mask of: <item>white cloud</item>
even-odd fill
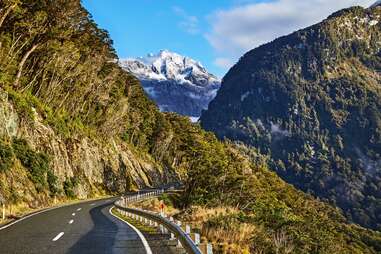
[[[231,67],[232,63],[236,62],[245,52],[260,45],[271,41],[280,36],[285,35],[318,22],[322,20],[334,12],[340,9],[356,5],[360,5],[366,7],[370,6],[375,0],[277,0],[269,2],[254,3],[241,5],[228,10],[218,10],[209,16],[209,21],[211,25],[211,31],[204,35],[216,52],[217,56],[215,61],[215,65],[223,68]]]
[[[190,34],[197,34],[200,32],[199,27],[199,21],[197,17],[196,16],[188,15],[185,10],[177,6],[173,6],[175,7],[172,7],[173,12],[179,17],[181,18],[181,20],[178,24],[181,29]]]
[[[232,59],[223,57],[219,57],[215,59],[214,62],[215,65],[223,69],[226,69],[232,66],[233,62]]]

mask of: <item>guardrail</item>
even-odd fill
[[[114,203],[115,207],[123,214],[134,219],[156,227],[160,226],[161,233],[166,233],[170,232],[171,239],[178,239],[178,245],[183,247],[188,254],[213,254],[212,245],[209,243],[205,244],[204,251],[200,250],[199,246],[201,246],[200,235],[197,233],[191,234],[190,226],[186,225],[185,232],[181,226],[183,224],[179,221],[175,221],[172,217],[167,218],[164,213],[157,213],[140,209],[128,207],[128,205],[134,202],[140,201],[154,197],[156,197],[167,191],[161,190],[155,190],[143,193],[140,193],[124,197]],[[191,236],[191,235],[193,235],[193,240]]]

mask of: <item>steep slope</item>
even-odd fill
[[[368,227],[381,229],[381,49],[381,7],[368,8],[354,7],[337,12],[321,23],[294,33],[257,48],[245,54],[223,79],[222,87],[201,119],[202,126],[216,133],[219,137],[242,141],[252,146],[259,148],[261,152],[271,157],[271,165],[282,178],[303,190],[335,204],[342,208],[349,219]]]
[[[208,208],[233,206],[240,212],[229,220],[242,227],[250,224],[255,231],[246,232],[247,244],[253,252],[274,253],[283,248],[284,241],[279,244],[277,233],[287,234],[287,239],[295,253],[376,253],[381,251],[381,238],[378,233],[347,224],[343,216],[334,208],[302,193],[287,184],[252,157],[230,144],[219,142],[213,134],[204,131],[197,125],[191,124],[187,118],[171,113],[161,113],[152,101],[147,98],[138,80],[120,68],[109,37],[106,32],[98,28],[81,5],[79,0],[58,0],[52,1],[38,0],[10,1],[0,2],[1,15],[0,30],[0,193],[10,205],[36,207],[51,204],[54,198],[88,197],[97,194],[115,194],[145,186],[158,186],[165,183],[182,181],[187,189],[179,198],[179,205],[186,207],[198,204]],[[226,220],[218,221],[218,213],[217,217],[205,222],[223,227]],[[229,225],[229,231],[235,231],[234,227]]]
[[[182,115],[194,117],[199,117],[202,110],[207,109],[209,103],[215,96],[220,86],[220,81],[206,70],[200,63],[194,60],[166,50],[162,50],[157,55],[151,54],[146,57],[142,57],[133,59],[122,60],[120,64],[126,70],[139,78],[145,90],[151,99],[155,101],[161,110],[167,112],[176,112]]]
[[[179,180],[180,176],[172,168],[165,168],[148,155],[136,148],[134,144],[144,144],[148,141],[141,135],[134,135],[129,139],[130,143],[123,141],[128,123],[133,123],[132,128],[141,124],[150,125],[160,113],[152,102],[146,98],[138,80],[124,72],[116,63],[117,59],[107,33],[97,27],[78,1],[1,1],[0,6],[0,128],[0,191],[9,203],[26,204],[31,207],[46,205],[56,197],[61,199],[76,197],[84,198],[98,194],[111,193],[122,193],[133,188],[158,185]]]
[[[370,6],[370,8],[374,8],[381,5],[381,0],[377,0],[374,4]]]

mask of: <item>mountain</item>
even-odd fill
[[[145,57],[123,60],[119,64],[127,71],[138,77],[142,84],[144,89],[151,99],[155,100],[161,111],[170,112],[176,112],[182,115],[198,118],[202,110],[207,109],[209,103],[215,96],[220,86],[220,80],[216,77],[208,72],[200,63],[190,58],[165,50],[161,50],[157,55],[150,54]]]
[[[195,225],[213,242],[215,248],[234,245],[237,251],[228,253],[307,253],[379,253],[381,249],[381,234],[349,223],[338,209],[298,190],[270,171],[263,157],[242,145],[238,146],[228,142],[221,142],[212,133],[204,131],[198,124],[192,124],[188,118],[172,113],[162,113],[144,91],[139,80],[121,68],[109,34],[97,26],[79,0],[11,0],[0,2],[1,17],[0,28],[0,196],[4,197],[7,208],[14,216],[29,210],[53,205],[55,200],[64,202],[74,198],[87,198],[107,195],[120,196],[127,192],[149,187],[159,187],[173,183],[184,185],[184,191],[167,197],[181,211],[179,215],[195,217],[204,216],[202,221]],[[203,210],[192,216],[188,211],[196,211],[196,207]],[[234,236],[240,243],[232,242],[230,236]]]
[[[370,8],[373,8],[381,5],[381,0],[376,1],[372,6],[371,4]]]
[[[305,191],[342,208],[346,216],[352,221],[368,227],[381,230],[381,41],[381,6],[367,9],[356,7],[345,9],[333,14],[321,23],[296,32],[254,49],[245,54],[223,79],[222,86],[217,95],[200,119],[202,126],[207,130],[213,131],[219,138],[241,141],[259,150],[270,157],[270,165],[284,180]]]

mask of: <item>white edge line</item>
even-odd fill
[[[60,239],[64,234],[64,232],[60,232],[56,237],[52,239],[52,241],[56,241]]]
[[[41,211],[30,214],[23,217],[10,223],[5,225],[1,227],[0,226],[0,231],[9,227],[24,220],[36,215],[47,212],[53,210],[57,209],[74,205],[77,205],[75,204],[65,204],[65,205],[53,207],[41,210]],[[84,201],[79,203],[85,203],[90,202],[92,201]],[[108,199],[110,199],[109,197]]]
[[[6,225],[2,227],[0,227],[0,231],[9,227],[24,220],[36,215],[46,212],[56,209],[66,207],[64,206],[57,206],[59,207],[54,207],[45,209],[41,211],[27,215]]]
[[[111,210],[115,207],[113,206],[109,209],[109,213],[113,216],[125,223],[129,226],[137,233],[143,244],[145,248],[146,252],[146,254],[152,254],[152,251],[145,237],[144,236],[137,228],[126,221],[113,214]]]

